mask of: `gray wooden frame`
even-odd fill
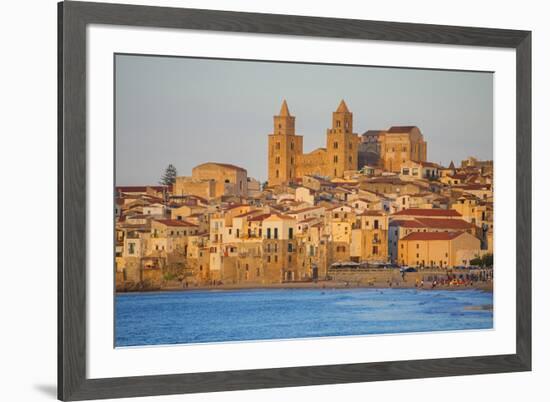
[[[127,397],[327,384],[524,371],[531,369],[531,31],[525,31],[311,17],[127,5],[75,2],[64,2],[58,4],[58,217],[58,399],[74,400]],[[503,355],[298,367],[116,378],[88,379],[86,375],[86,105],[86,27],[90,24],[102,24],[304,36],[394,41],[509,48],[516,50],[517,120],[516,134],[517,154],[517,223],[517,254],[515,263],[517,269],[516,354]]]

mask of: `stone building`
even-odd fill
[[[345,171],[357,170],[357,160],[359,140],[357,134],[353,133],[353,116],[343,99],[332,117],[332,127],[326,130],[326,148],[318,148],[307,154],[303,154],[303,136],[295,134],[295,117],[291,116],[285,99],[282,105],[279,115],[274,116],[274,129],[268,138],[268,182],[270,186],[274,186],[294,182],[299,178],[306,176],[343,177]]]
[[[396,173],[401,171],[402,164],[410,161],[425,162],[427,159],[427,144],[417,126],[393,126],[386,130],[370,130],[364,133],[361,137],[361,143],[359,147],[359,169],[366,165],[371,166],[377,166],[387,171]]]
[[[456,231],[454,232],[417,232],[411,233],[398,241],[398,260],[401,265],[406,265],[420,267],[431,267],[448,268],[469,265],[469,261],[477,257],[481,254],[480,243],[479,239],[467,232]]]
[[[209,199],[225,196],[247,197],[248,193],[248,188],[247,171],[240,167],[229,164],[212,162],[208,162],[194,167],[192,171],[192,176],[182,176],[176,177],[176,181],[174,185],[173,193],[178,196],[189,195],[193,195]]]

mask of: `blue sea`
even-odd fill
[[[489,329],[493,327],[492,303],[492,293],[475,290],[436,290],[424,291],[412,289],[256,289],[252,290],[217,290],[169,292],[129,293],[116,295],[115,346],[159,345],[318,337],[476,329]]]

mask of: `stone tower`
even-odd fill
[[[268,145],[268,182],[270,186],[292,182],[296,177],[296,170],[297,156],[302,154],[302,145],[303,137],[295,134],[295,117],[290,114],[286,100],[284,100],[281,107],[279,115],[274,116],[274,124],[273,133],[269,134]]]
[[[349,110],[343,99],[335,112],[333,112],[332,121],[332,128],[327,130],[327,146],[326,144],[328,162],[327,167],[327,175],[333,177],[343,177],[345,171],[352,170],[357,170],[357,162],[359,137],[353,133],[353,115]]]

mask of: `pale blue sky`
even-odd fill
[[[470,155],[483,159],[493,159],[493,73],[320,65],[146,56],[116,55],[116,185],[156,184],[166,166],[171,163],[177,167],[179,175],[190,175],[193,166],[208,161],[231,163],[247,168],[249,175],[264,181],[267,175],[267,135],[272,131],[273,115],[278,113],[283,98],[287,99],[290,111],[296,118],[296,132],[304,136],[304,152],[325,145],[326,129],[331,125],[331,114],[343,98],[354,115],[354,131],[359,134],[370,129],[386,129],[393,125],[417,125],[428,142],[428,157],[430,161],[447,164],[453,159],[456,163]]]

